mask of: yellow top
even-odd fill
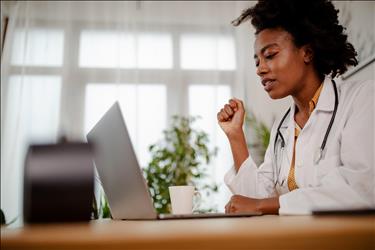
[[[293,155],[291,163],[290,171],[288,177],[288,187],[290,191],[291,191],[298,188],[298,186],[295,179],[295,148],[297,139],[302,129],[299,126],[295,121],[295,133],[294,142]],[[311,115],[311,114],[315,108],[319,98],[323,85],[322,83],[315,93],[313,97],[309,103],[309,115]]]
[[[311,115],[311,114],[315,108],[317,104],[320,94],[322,90],[323,85],[322,83],[315,93],[313,97],[309,103],[309,115]]]

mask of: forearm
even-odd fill
[[[229,140],[231,149],[235,167],[236,171],[238,171],[243,162],[249,157],[249,154],[244,133],[241,131],[242,132],[238,133],[234,136],[227,137],[229,138]]]

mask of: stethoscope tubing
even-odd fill
[[[331,117],[330,122],[327,128],[324,138],[320,147],[320,151],[318,157],[319,158],[315,160],[318,162],[323,156],[324,151],[327,141],[329,135],[333,124],[334,122],[338,107],[339,102],[338,101],[338,93],[336,83],[333,79],[331,81],[333,85],[335,97],[334,109]],[[285,148],[285,140],[280,131],[280,129],[286,118],[290,112],[291,108],[289,108],[281,120],[277,128],[277,132],[275,137],[274,146],[274,152],[276,152],[276,147],[278,139],[279,135],[281,139],[281,148]]]

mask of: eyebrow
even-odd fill
[[[269,44],[263,47],[260,51],[261,54],[263,54],[265,50],[269,48],[274,46],[278,46],[278,44],[276,43],[273,43]],[[258,57],[255,53],[254,55],[254,59],[258,58]]]

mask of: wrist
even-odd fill
[[[231,131],[226,134],[228,139],[230,142],[234,142],[245,141],[245,138],[244,133],[242,129],[243,128],[241,128]]]
[[[259,199],[257,203],[256,209],[263,214],[278,214],[278,213],[280,206],[279,201],[279,197],[273,197],[271,198]]]

